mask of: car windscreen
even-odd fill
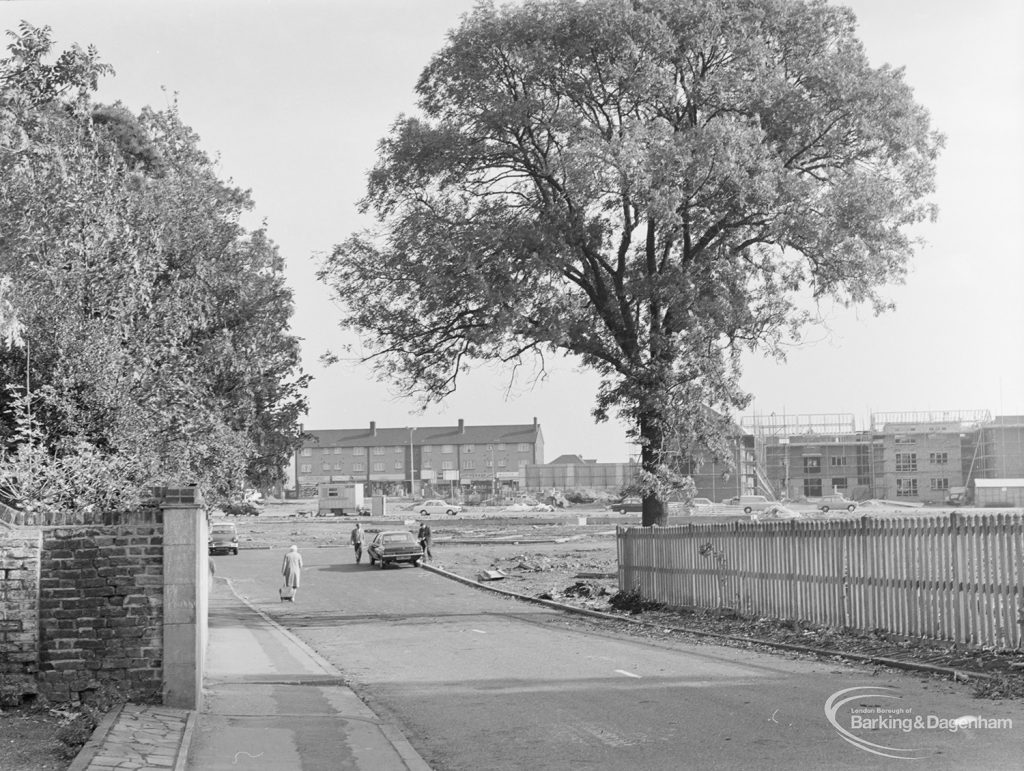
[[[411,534],[405,533],[396,533],[394,534],[387,534],[382,537],[382,542],[389,543],[412,542],[413,539]]]

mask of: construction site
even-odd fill
[[[892,412],[872,413],[868,427],[858,428],[853,414],[754,415],[740,421],[745,435],[736,438],[752,449],[737,456],[748,465],[736,466],[746,492],[763,494],[777,499],[800,500],[838,493],[855,500],[882,499],[921,503],[966,503],[989,494],[981,490],[996,489],[995,499],[982,501],[984,505],[1023,505],[1020,500],[1024,483],[1024,416],[993,416],[985,410]],[[996,485],[976,484],[980,480],[1008,483]]]

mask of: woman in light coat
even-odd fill
[[[282,599],[288,594],[287,599],[294,601],[298,589],[300,585],[300,581],[302,565],[302,558],[296,545],[292,545],[289,550],[284,556],[282,567],[282,573],[284,577],[284,590],[282,590]]]

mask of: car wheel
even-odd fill
[[[749,514],[752,512],[752,508],[748,506],[744,508],[744,513]]]
[[[855,511],[856,507],[856,506],[852,504],[847,507],[848,511],[852,512]]]
[[[430,515],[428,511],[426,510],[421,510],[420,512],[421,516],[428,516]]]
[[[829,511],[829,506],[826,505],[821,507],[821,511],[824,513],[828,513]]]
[[[446,513],[451,516],[454,516],[456,512],[450,509],[446,511]]]
[[[236,547],[233,551],[233,555],[236,556],[238,555],[238,550]]]

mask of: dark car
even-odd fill
[[[405,531],[384,531],[377,534],[373,539],[367,549],[371,566],[380,561],[381,569],[392,563],[410,562],[413,566],[417,566],[423,555],[422,548],[411,532]]]
[[[238,536],[236,526],[232,523],[218,523],[211,525],[208,540],[209,553],[214,554],[220,552],[236,555],[238,554]]]
[[[620,513],[624,513],[641,512],[643,509],[642,501],[640,498],[633,497],[629,498],[625,498],[611,506],[611,510]]]

